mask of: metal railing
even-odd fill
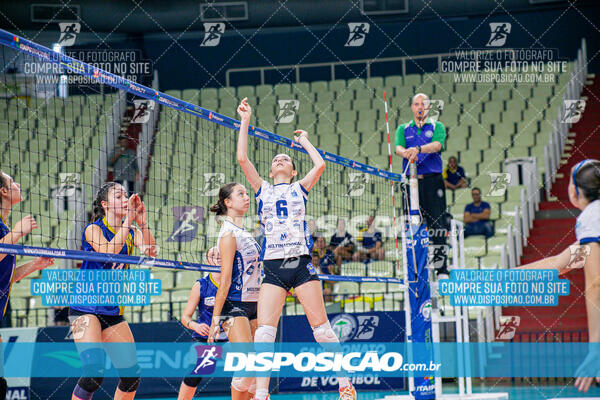
[[[226,71],[226,86],[230,86],[232,73],[236,73],[259,72],[261,85],[265,84],[265,71],[294,70],[294,77],[295,83],[301,82],[300,73],[301,69],[324,67],[330,70],[330,80],[336,80],[336,67],[342,66],[346,67],[350,65],[365,64],[364,70],[367,79],[371,77],[371,65],[382,63],[401,63],[401,75],[406,77],[407,71],[407,61],[412,62],[418,60],[422,60],[433,59],[437,60],[437,72],[441,75],[443,70],[442,63],[443,59],[447,57],[455,57],[458,55],[454,52],[438,53],[422,55],[408,56],[386,57],[371,59],[365,59],[342,61],[323,62],[292,65],[263,66],[257,67],[231,68]],[[477,63],[480,54],[497,52],[498,50],[489,49],[491,50],[479,50],[472,55]],[[505,51],[512,52],[514,57],[514,50],[502,49]],[[425,71],[421,70],[416,73],[422,73]]]

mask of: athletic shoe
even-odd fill
[[[357,394],[355,389],[351,383],[350,384],[350,385],[339,389],[339,393],[340,395],[339,400],[356,400],[357,398]]]

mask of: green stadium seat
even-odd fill
[[[362,89],[366,87],[366,84],[365,79],[359,78],[355,78],[351,79],[348,79],[346,83],[347,89],[350,90]]]
[[[273,86],[273,92],[280,98],[289,98],[292,92],[291,91],[291,85],[287,83],[281,83]]]
[[[495,237],[488,238],[487,241],[487,254],[490,255],[500,255],[501,251],[506,247],[507,240],[506,236],[493,236]]]
[[[403,81],[403,77],[400,75],[393,75],[391,76],[387,76],[385,79],[385,86],[388,87],[394,87],[403,86],[404,82]]]
[[[329,90],[334,91],[338,91],[342,92],[346,91],[346,81],[342,79],[338,79],[329,82]]]
[[[486,239],[482,236],[471,236],[466,238],[465,238],[464,242],[465,256],[474,256],[474,257],[486,255]]]
[[[151,274],[151,279],[159,279],[162,283],[162,291],[166,290],[171,289],[174,287],[174,272],[170,271],[152,271]]]
[[[471,92],[467,91],[463,92],[456,92],[450,95],[450,99],[451,103],[463,104],[470,103],[471,101]]]
[[[483,269],[499,268],[506,267],[501,265],[501,260],[499,254],[492,254],[484,257],[481,257],[479,262],[482,270]]]
[[[416,86],[418,87],[421,83],[422,85],[422,78],[421,74],[408,74],[404,76],[404,86]]]
[[[496,101],[500,101],[509,100],[513,97],[512,94],[512,90],[510,87],[502,86],[504,85],[499,85],[491,94],[491,100]]]
[[[512,158],[529,157],[529,149],[527,145],[523,145],[525,146],[515,146],[507,150],[507,158]],[[519,144],[525,144],[529,141],[525,140],[528,136],[523,136],[523,137],[520,136],[516,139]]]
[[[518,185],[516,186],[510,186],[508,187],[506,195],[508,200],[514,202],[519,202],[521,198],[521,191],[522,189],[526,189],[526,187],[522,185]]]
[[[363,294],[382,294],[386,292],[386,284],[381,282],[364,282],[360,284],[360,293]]]
[[[360,262],[350,262],[342,264],[341,269],[341,275],[346,276],[366,276],[366,270],[367,268],[365,264]]]
[[[377,88],[382,88],[384,83],[384,81],[382,77],[372,77],[366,79],[366,83],[367,87],[374,89]]]
[[[520,202],[516,202],[510,200],[506,202],[501,204],[501,218],[505,218],[512,217],[516,214],[517,211],[515,211],[517,207],[520,207]]]
[[[513,226],[514,222],[512,218],[502,218],[496,220],[494,226],[495,224],[495,231],[496,235],[504,235],[508,233],[508,227],[509,225]],[[503,205],[497,205],[501,207]]]
[[[394,273],[395,263],[388,261],[373,261],[368,265],[367,270],[367,275],[371,277],[393,277]]]
[[[327,81],[315,81],[311,83],[310,82],[310,87],[311,91],[317,93],[321,93],[328,92],[329,90]]]
[[[464,204],[457,204],[459,205],[454,205],[450,207],[449,206],[449,211],[453,218],[462,221],[464,216]]]
[[[291,85],[291,91],[292,95],[296,95],[296,98],[301,100],[304,99],[314,99],[314,93],[311,92],[310,86],[308,82],[299,82]]]
[[[242,85],[244,86],[239,86],[237,89],[237,96],[240,101],[245,97],[254,97],[255,95],[255,87],[250,85]]]
[[[336,282],[333,287],[332,293],[336,295],[347,295],[358,294],[359,292],[359,284],[356,282],[352,282],[342,281],[340,282]]]
[[[376,311],[401,311],[403,310],[401,302],[390,299],[383,299],[375,302],[374,305],[373,310]]]

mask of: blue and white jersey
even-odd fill
[[[265,238],[262,245],[262,255],[261,259],[266,260],[282,259],[304,255],[309,255],[312,248],[312,239],[305,221],[308,192],[299,182],[288,184],[284,183],[275,185],[263,180],[262,184],[255,197],[258,203],[258,215],[264,231]]]
[[[245,229],[234,224],[230,221],[224,220],[220,230],[217,245],[218,247],[222,237],[230,232],[235,236],[237,249],[234,258],[232,269],[232,282],[227,299],[234,301],[254,302],[258,301],[259,292],[262,276],[262,267],[260,261],[260,247],[250,233]]]
[[[576,237],[580,245],[581,244],[596,242],[600,242],[600,200],[595,200],[586,206],[586,207],[577,218],[576,229],[575,227]]]

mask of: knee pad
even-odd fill
[[[85,400],[91,400],[94,392],[100,387],[103,381],[103,377],[98,377],[94,378],[90,377],[83,377],[79,379],[77,384],[73,392],[74,395],[79,398]]]
[[[105,353],[102,348],[91,348],[85,350],[81,352],[80,357],[82,362],[83,376],[86,377],[96,377],[104,375]]]
[[[277,330],[275,327],[267,325],[260,325],[255,332],[254,339],[255,343],[259,343],[263,342],[267,343],[271,343],[275,341]]]
[[[119,390],[126,392],[134,392],[138,389],[140,382],[141,369],[138,364],[132,366],[127,368],[119,368],[118,372],[120,379],[118,385]]]
[[[122,377],[124,378],[120,378],[118,385],[118,389],[123,392],[129,393],[130,392],[135,392],[138,388],[140,384],[141,379],[138,377]]]
[[[332,329],[329,320],[323,324],[317,327],[313,327],[313,334],[316,341],[320,343],[332,343],[339,342],[339,340]]]
[[[250,386],[250,384],[253,378],[249,377],[235,377],[232,379],[231,386],[232,388],[239,392],[247,392]]]
[[[0,378],[0,399],[4,399],[6,398],[7,386],[7,382],[5,378],[1,377]]]
[[[196,376],[192,376],[188,377],[185,377],[183,380],[184,384],[190,387],[196,388],[200,383],[202,381],[202,377]]]

